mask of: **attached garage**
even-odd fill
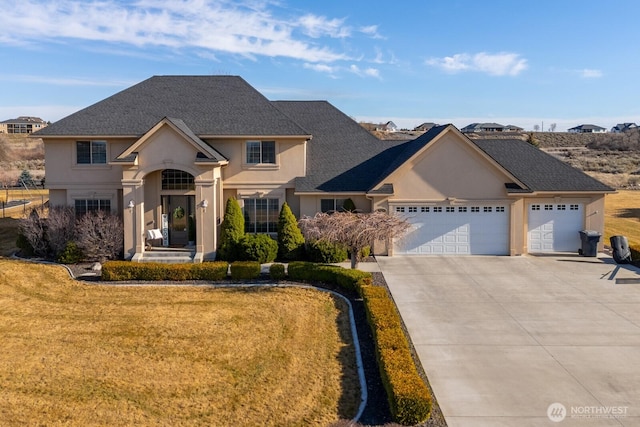
[[[509,254],[509,212],[508,205],[500,204],[489,204],[471,203],[473,204],[450,206],[431,206],[399,205],[394,207],[395,213],[404,217],[412,224],[412,229],[402,238],[396,241],[394,247],[394,254],[403,255],[505,255]]]
[[[579,233],[584,227],[584,208],[582,204],[576,203],[564,203],[560,204],[544,203],[530,203],[528,207],[528,252],[533,253],[558,252],[576,252],[581,245]]]

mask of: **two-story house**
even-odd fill
[[[123,215],[125,258],[138,261],[145,259],[145,237],[149,230],[161,230],[163,246],[188,246],[192,239],[195,262],[215,258],[219,231],[227,198],[237,198],[244,212],[247,232],[275,234],[279,210],[286,201],[297,217],[337,209],[350,197],[361,211],[381,210],[406,217],[414,226],[405,238],[375,246],[375,252],[397,255],[426,254],[491,254],[516,255],[529,252],[576,251],[580,244],[578,231],[585,228],[603,231],[604,195],[614,190],[521,140],[470,140],[452,125],[436,126],[413,141],[381,141],[326,101],[270,101],[238,76],[155,76],[60,120],[37,133],[45,143],[46,179],[51,204],[74,206],[78,213],[101,209]]]

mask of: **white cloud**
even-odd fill
[[[359,28],[360,32],[369,36],[375,39],[383,39],[384,37],[379,34],[377,25],[370,25],[368,26],[364,26]]]
[[[329,19],[323,16],[318,16],[309,14],[299,18],[299,23],[304,33],[314,38],[318,38],[326,35],[333,38],[345,38],[350,36],[351,32],[350,28],[343,25],[345,19]]]
[[[601,70],[595,69],[582,69],[584,70],[579,70],[579,74],[584,78],[599,78],[603,76],[603,72]]]
[[[196,48],[251,57],[255,56],[286,57],[309,62],[330,62],[350,59],[346,54],[336,51],[327,44],[318,44],[317,39],[321,37],[342,38],[350,36],[350,29],[344,25],[344,19],[333,19],[308,14],[302,17],[286,20],[274,16],[268,8],[269,3],[252,1],[204,0],[140,0],[130,3],[117,0],[104,0],[96,2],[88,2],[77,0],[22,0],[19,7],[4,7],[0,16],[1,42],[7,44],[38,44],[48,41],[64,43],[67,39],[108,42],[140,47]]]
[[[323,73],[333,74],[337,71],[337,67],[332,66],[325,64],[320,64],[304,63],[303,66],[304,68]]]
[[[73,77],[55,77],[35,75],[0,75],[0,81],[21,82],[25,83],[54,85],[63,86],[95,86],[118,87],[126,87],[136,83],[132,81],[122,81],[118,80],[114,81],[110,80],[92,79]]]
[[[456,73],[466,71],[474,71],[496,76],[502,76],[507,75],[514,76],[519,74],[527,68],[527,60],[514,53],[503,52],[492,54],[483,52],[472,55],[465,53],[461,53],[441,58],[429,58],[425,64],[437,67],[449,73]]]
[[[380,79],[380,74],[378,69],[372,68],[368,68],[362,69],[353,63],[349,68],[349,71],[359,76],[363,76],[372,77]]]

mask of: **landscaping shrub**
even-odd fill
[[[49,256],[49,246],[46,237],[46,220],[38,214],[37,210],[33,209],[28,217],[21,220],[19,224],[19,231],[26,241],[32,250],[33,255],[44,257]]]
[[[57,262],[64,264],[74,264],[79,262],[83,260],[84,256],[82,252],[75,242],[69,241],[64,248],[57,257]]]
[[[233,261],[239,259],[239,243],[245,234],[245,220],[238,202],[235,198],[229,198],[226,203],[224,218],[221,227],[220,241],[216,257],[220,260]]]
[[[281,280],[285,278],[286,277],[284,264],[276,263],[275,263],[270,266],[269,270],[270,278],[274,280]]]
[[[231,279],[236,280],[240,280],[255,279],[259,277],[261,270],[261,266],[259,262],[253,261],[235,261],[230,264]]]
[[[312,276],[314,267],[313,263],[301,261],[296,261],[288,264],[288,277],[292,280],[308,281],[312,280]]]
[[[297,221],[288,204],[285,202],[280,211],[277,230],[278,232],[278,258],[284,260],[299,260],[303,258],[304,254],[304,246],[305,240],[298,226]]]
[[[94,211],[83,215],[77,222],[76,228],[77,244],[84,254],[86,259],[94,261],[104,262],[105,260],[116,259],[122,251],[124,240],[124,233],[122,219],[116,215],[102,211]]]
[[[394,420],[399,423],[406,425],[415,425],[427,419],[431,409],[431,397],[428,389],[419,374],[413,360],[407,339],[402,328],[402,323],[393,303],[385,288],[371,286],[363,286],[359,289],[363,298],[368,320],[372,328],[376,345],[376,353],[383,383],[385,388]]]
[[[173,281],[196,280],[221,280],[227,278],[227,270],[228,264],[225,262],[207,262],[199,264],[173,264],[151,263],[134,263],[127,261],[108,261],[102,265],[102,280],[109,281],[118,281],[141,280],[151,281],[168,280]]]
[[[371,253],[371,248],[370,246],[366,246],[360,250],[360,259],[364,259],[369,257]]]
[[[227,278],[228,270],[228,262],[216,261],[214,262],[205,262],[198,264],[193,264],[192,268],[195,278],[199,280],[207,280],[211,281],[222,280]]]
[[[341,288],[351,291],[359,291],[360,281],[368,279],[368,283],[372,282],[371,281],[371,273],[364,272],[359,270],[347,269],[341,268],[335,272],[335,276],[336,282]]]
[[[247,234],[239,241],[239,246],[240,250],[239,259],[249,261],[255,261],[259,263],[266,263],[273,262],[276,258],[278,251],[278,243],[267,234]]]
[[[29,241],[22,232],[19,232],[16,241],[16,247],[18,247],[21,251],[21,255],[24,256],[29,257],[35,255],[34,250],[34,249]]]
[[[50,252],[53,258],[58,260],[63,256],[63,252],[68,252],[70,242],[75,242],[76,234],[76,223],[75,210],[71,207],[61,206],[49,207],[49,212],[46,221],[46,228],[45,233]],[[72,261],[67,263],[73,263],[78,261]],[[69,252],[67,256],[71,255]]]
[[[317,241],[310,242],[307,247],[307,254],[310,261],[320,263],[336,263],[345,261],[349,256],[345,247],[341,245],[339,245],[322,240],[315,240]]]

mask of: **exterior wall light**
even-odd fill
[[[205,213],[208,206],[208,202],[205,198],[204,200],[202,200],[200,205],[202,208]]]
[[[133,213],[133,210],[135,206],[135,204],[133,200],[130,200],[128,204],[128,206],[127,206],[131,213],[132,211]]]

